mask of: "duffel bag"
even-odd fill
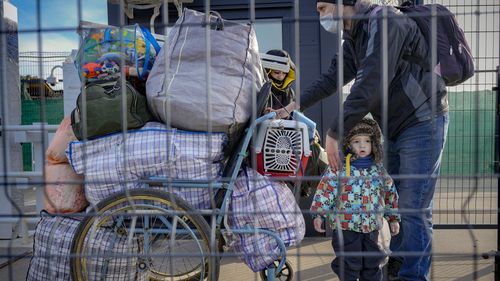
[[[264,78],[255,31],[252,25],[233,22],[222,19],[215,11],[209,17],[211,22],[206,22],[205,14],[185,8],[184,13],[178,20],[168,35],[166,43],[158,55],[147,81],[146,89],[149,106],[155,118],[174,127],[190,131],[204,131],[223,132],[231,135],[239,130],[249,119],[252,113],[252,96],[263,86]],[[210,40],[207,42],[206,25],[210,26]],[[210,44],[210,59],[207,58],[207,44]],[[210,80],[207,82],[207,70],[210,74]]]
[[[95,82],[87,84],[84,91],[78,96],[76,107],[71,114],[71,124],[74,133],[78,140],[87,139],[93,139],[97,137],[121,131],[123,127],[122,109],[126,110],[126,129],[132,129],[141,127],[153,119],[149,111],[147,104],[146,97],[138,92],[128,81],[125,81],[125,89],[122,89],[122,81],[119,79],[113,81]],[[126,104],[124,108],[122,93],[126,93]],[[83,108],[83,100],[85,94],[85,102],[86,108]]]

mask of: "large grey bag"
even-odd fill
[[[205,22],[206,14],[185,8],[183,13],[167,36],[167,40],[157,58],[147,81],[146,87],[148,103],[152,112],[158,119],[165,123],[169,122],[172,127],[193,131],[207,131],[233,133],[249,120],[252,113],[252,97],[263,85],[264,79],[255,32],[252,25],[246,25],[222,19],[217,13],[212,12],[210,16],[210,23]],[[210,45],[210,67],[207,68],[207,43]],[[206,30],[207,23],[210,27],[210,40],[207,42]],[[207,84],[207,70],[210,71],[210,80]]]

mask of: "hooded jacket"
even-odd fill
[[[383,28],[382,9],[373,15],[371,11],[377,6],[373,4],[368,11],[361,15],[362,19],[354,20],[351,29],[343,34],[343,60],[344,80],[342,86],[355,79],[350,92],[343,105],[344,115],[344,132],[339,132],[339,113],[336,109],[331,111],[332,121],[327,134],[337,139],[353,128],[366,114],[371,113],[375,120],[383,126],[381,121],[383,114],[383,74],[382,70],[384,59],[387,66],[388,105],[387,110],[388,118],[387,131],[389,139],[394,139],[405,129],[423,121],[430,120],[435,115],[448,111],[447,94],[445,84],[441,77],[415,63],[411,63],[408,58],[420,57],[425,59],[430,56],[426,42],[416,23],[393,7],[387,6],[387,56],[383,57],[382,50]],[[301,110],[306,109],[318,101],[337,92],[338,53],[332,61],[327,73],[324,74],[306,90],[301,94]],[[432,82],[434,76],[436,84],[433,92]]]
[[[290,84],[295,80],[295,73],[294,69],[290,68],[290,70],[284,80],[281,84],[279,84],[270,78],[273,82],[271,90],[271,94],[270,98],[268,102],[268,106],[276,110],[281,108],[289,104],[290,102],[295,101],[295,93]]]
[[[291,86],[291,84],[295,81],[296,77],[295,72],[295,64],[291,59],[289,54],[285,50],[268,50],[267,54],[284,57],[288,59],[289,69],[283,81],[277,81],[272,78],[271,73],[272,69],[268,68],[265,69],[269,79],[272,81],[272,85],[271,94],[267,106],[272,108],[276,110],[281,108],[289,104],[290,102],[295,101],[295,93]]]

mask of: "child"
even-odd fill
[[[272,86],[271,95],[267,103],[268,111],[271,109],[278,109],[283,107],[287,105],[291,102],[295,100],[295,95],[294,91],[291,86],[292,82],[295,81],[295,66],[288,53],[284,50],[272,49],[274,50],[269,50],[266,54],[274,56],[286,58],[289,61],[281,67],[280,70],[276,69],[269,68],[265,68],[266,73],[272,82]]]
[[[279,65],[280,70],[271,68],[273,64],[269,64],[265,69],[268,76],[272,83],[271,96],[268,98],[265,113],[282,108],[295,101],[295,93],[291,86],[295,79],[295,65],[288,53],[284,50],[273,49],[268,51],[266,54],[268,55],[286,58],[288,62],[276,64]],[[321,146],[319,133],[315,130],[315,135],[311,137],[311,150],[312,154],[309,159],[308,163],[304,172],[304,176],[308,177],[312,177],[316,176],[318,179],[328,166],[326,153]],[[301,184],[301,197],[308,197],[311,189],[315,188],[318,184],[318,180],[304,180]],[[262,63],[266,66],[265,59]]]
[[[332,269],[339,277],[341,281],[361,279],[365,281],[372,280],[382,281],[381,264],[385,257],[378,244],[378,237],[382,224],[379,214],[383,213],[389,223],[391,235],[396,235],[399,231],[399,224],[400,218],[397,213],[398,203],[398,195],[392,180],[382,165],[382,155],[381,132],[377,122],[371,119],[363,118],[344,138],[342,150],[346,156],[343,169],[337,175],[328,168],[318,186],[311,209],[317,216],[314,220],[314,229],[319,232],[326,232],[322,227],[323,217],[327,215],[333,230],[332,245],[336,253],[348,253],[342,257],[336,257],[331,264]],[[371,252],[362,256],[354,254],[348,252],[362,252]]]

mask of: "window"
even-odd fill
[[[282,34],[282,19],[257,19],[254,25],[259,45],[259,51],[263,53],[269,50],[274,49],[283,49]]]

